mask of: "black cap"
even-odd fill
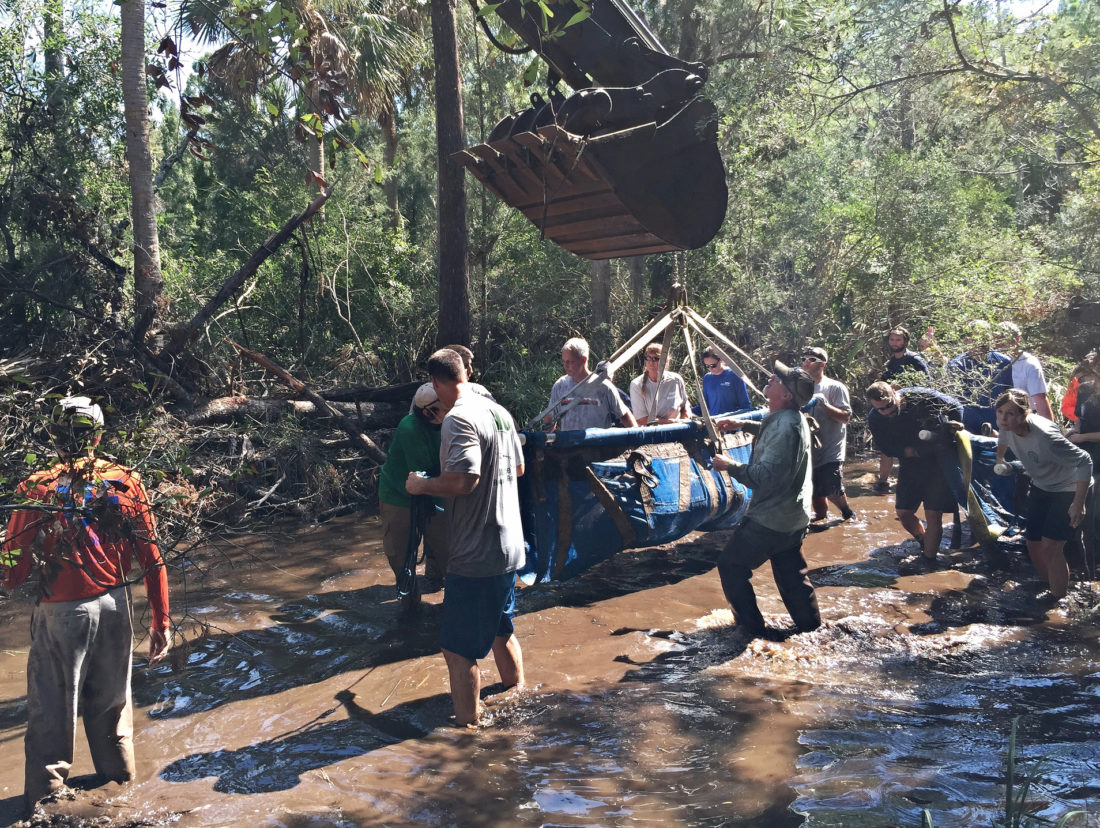
[[[777,360],[774,365],[775,373],[787,389],[793,396],[797,407],[801,408],[813,397],[815,381],[807,372],[800,368],[792,368]]]

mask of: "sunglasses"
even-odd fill
[[[874,406],[872,403],[872,407],[876,410],[883,413],[891,411],[897,407],[896,403],[892,403],[882,406]]]
[[[428,417],[433,417],[437,416],[440,412],[440,407],[436,404],[431,404],[433,405],[426,406],[421,409]]]
[[[718,362],[708,362],[704,361],[703,363],[704,367],[708,370],[712,370],[718,366]]]
[[[660,361],[660,357],[658,356],[646,356],[645,359],[646,362],[658,362]]]
[[[818,357],[810,355],[805,355],[800,358],[803,363],[812,363],[825,362]]]

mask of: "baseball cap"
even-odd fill
[[[421,385],[414,394],[413,401],[413,405],[417,408],[424,408],[438,402],[439,399],[431,382],[428,382]]]
[[[793,396],[798,407],[805,405],[814,394],[814,380],[807,372],[800,368],[792,368],[777,360],[774,364],[775,373],[787,389]]]
[[[104,416],[101,408],[88,397],[84,396],[71,396],[60,399],[52,411],[52,419],[56,422],[68,421],[76,425],[99,428],[104,426]]]

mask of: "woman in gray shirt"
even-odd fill
[[[1062,550],[1072,531],[1081,523],[1092,473],[1092,461],[1088,453],[1071,443],[1053,422],[1032,412],[1026,392],[1011,388],[996,400],[995,409],[999,432],[996,471],[1002,474],[1011,473],[1003,461],[1010,448],[1023,465],[1031,479],[1026,516],[1026,539],[1029,555],[1038,572],[1047,582],[1054,598],[1065,597],[1070,573]]]

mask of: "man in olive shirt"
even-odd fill
[[[751,583],[752,572],[770,558],[778,590],[798,632],[814,631],[822,622],[801,549],[809,525],[812,487],[809,426],[799,410],[814,393],[814,381],[806,371],[775,362],[775,372],[764,388],[769,410],[754,441],[751,462],[743,465],[720,453],[714,459],[714,469],[727,472],[753,490],[747,513],[717,561],[724,593],[733,608],[738,628],[755,637],[766,629]],[[722,431],[736,430],[744,424],[732,417],[714,421]]]

